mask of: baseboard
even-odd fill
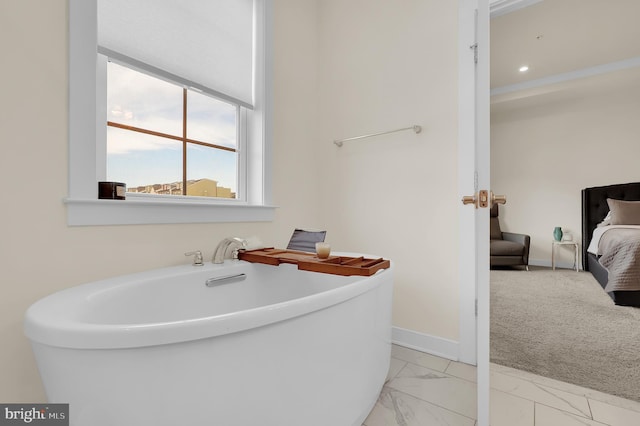
[[[546,267],[551,268],[552,266],[551,261],[546,259],[529,259],[529,265],[536,266]],[[575,267],[574,262],[564,261],[557,261],[556,264],[556,268],[565,269],[574,269]],[[582,265],[579,265],[579,269],[582,269]]]
[[[533,266],[550,267],[551,267],[551,262],[550,260],[530,259],[529,260],[529,265]]]
[[[457,361],[459,352],[459,342],[450,340],[398,327],[392,327],[392,342],[398,345],[448,359]]]

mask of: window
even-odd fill
[[[107,70],[107,180],[127,183],[127,192],[137,193],[210,197],[232,199],[242,199],[245,194],[238,194],[238,122],[240,106],[186,88],[143,73],[113,62],[108,62]]]
[[[116,51],[99,43],[98,19],[104,4],[112,5],[116,0],[69,0],[69,195],[66,201],[69,225],[270,221],[275,213],[271,201],[270,131],[271,127],[271,56],[272,0],[244,0],[252,14],[250,21],[253,33],[249,38],[252,52],[249,89],[247,93],[246,73],[226,73],[233,76],[241,75],[240,90],[234,92],[235,82],[214,87],[214,83],[198,81],[197,72],[192,75],[180,75],[183,71],[160,67],[150,59],[127,56],[135,53]],[[179,99],[169,109],[182,109],[185,92],[187,99],[186,128],[172,118],[149,118],[143,105],[109,103],[108,80],[117,67],[138,74],[138,78],[148,78],[164,85],[174,81]],[[180,17],[212,16],[211,10],[201,13],[183,9],[215,6],[224,2],[202,2],[195,0],[160,0],[151,2],[153,10],[170,4],[172,25],[162,27],[164,32],[178,28],[178,32],[192,33],[192,27],[210,28],[209,22],[179,22]],[[97,200],[97,182],[103,180],[125,181],[130,190],[143,185],[175,184],[183,196],[129,193],[123,201]],[[124,30],[125,40],[136,39],[130,45],[163,58],[171,57],[168,42],[178,36],[163,34],[163,48],[143,48],[139,38]],[[206,70],[196,70],[210,53],[198,51],[199,46],[189,41],[188,49],[196,61],[184,69],[186,61],[178,61],[187,74],[193,69],[206,77],[215,74]],[[234,117],[235,125],[201,125],[216,116],[223,116],[225,112]],[[189,194],[189,182],[203,180],[209,185],[198,194]],[[154,175],[152,164],[162,161],[170,165],[162,175]],[[217,60],[218,66],[232,61],[235,47],[224,52],[226,56]],[[121,7],[139,7],[143,0],[131,2],[120,0]],[[139,22],[157,24],[160,17]],[[156,38],[152,28],[141,31]],[[139,162],[132,168],[131,157],[138,157]],[[211,196],[214,187],[208,181],[215,181],[216,196]],[[234,6],[239,0],[226,0],[227,4]],[[107,64],[106,57],[113,58],[114,62]],[[105,116],[111,124],[105,127]],[[126,151],[130,158],[119,155]],[[134,133],[136,142],[129,142]],[[153,89],[150,96],[159,95]],[[226,191],[229,197],[219,196]],[[182,31],[187,25],[190,31]]]

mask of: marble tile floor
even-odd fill
[[[391,363],[386,383],[374,408],[362,426],[476,426],[476,378],[475,367],[441,358],[399,346],[393,344]],[[495,364],[491,364],[491,426],[640,426],[640,403]]]

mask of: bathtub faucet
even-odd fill
[[[247,243],[246,240],[236,237],[230,237],[226,238],[219,243],[214,253],[213,257],[212,262],[216,264],[220,264],[224,262],[224,259],[238,259],[238,251],[247,247]]]

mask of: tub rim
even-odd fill
[[[165,268],[161,268],[94,281],[55,292],[38,300],[26,310],[24,322],[24,333],[31,342],[57,347],[79,349],[121,349],[171,344],[220,336],[239,332],[283,321],[314,312],[346,301],[377,288],[388,280],[392,280],[393,262],[389,268],[378,271],[372,276],[359,277],[349,284],[303,297],[235,312],[199,318],[142,324],[99,324],[80,321],[73,313],[59,317],[55,323],[52,317],[61,309],[51,309],[51,303],[56,303],[66,296],[72,304],[83,300],[79,296],[92,294],[98,291],[99,284],[110,286],[123,285],[124,280],[153,279],[184,275],[194,271],[190,264]],[[225,262],[222,267],[215,265],[211,270],[227,270],[252,263],[242,261]],[[295,267],[293,265],[281,265],[277,268]],[[96,287],[93,292],[87,293],[92,287]]]

